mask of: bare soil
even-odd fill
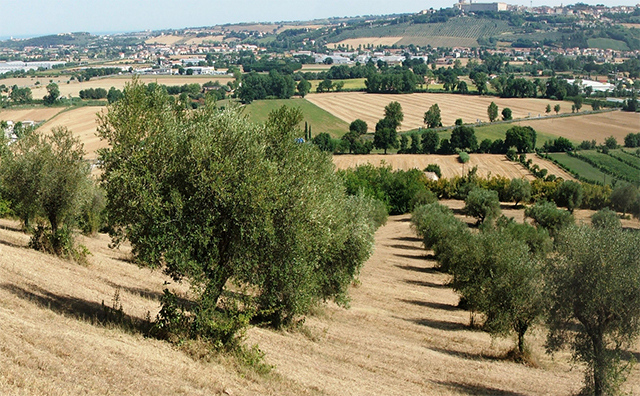
[[[107,143],[100,140],[96,134],[97,130],[97,112],[106,111],[106,107],[82,107],[61,113],[46,123],[42,125],[39,129],[48,133],[53,127],[63,126],[68,128],[84,145],[84,149],[86,153],[85,158],[91,160],[97,159],[97,149],[107,147]]]

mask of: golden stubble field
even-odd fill
[[[436,270],[434,261],[410,228],[409,215],[392,217],[376,234],[374,254],[363,267],[359,284],[351,289],[351,308],[346,310],[330,304],[306,319],[304,331],[284,332],[252,327],[248,333],[247,344],[258,344],[266,354],[266,362],[275,365],[274,373],[266,378],[236,370],[225,358],[207,362],[194,359],[176,347],[117,327],[92,324],[90,319],[104,311],[102,304],[111,307],[116,294],[126,317],[143,319],[148,315],[155,318],[164,286],[186,294],[188,286],[172,282],[159,272],[140,268],[129,261],[129,249],[111,250],[105,235],[80,240],[93,252],[87,267],[61,260],[26,248],[28,237],[19,231],[17,222],[0,220],[0,231],[0,394],[13,395],[139,394],[174,395],[451,395],[478,394],[525,395],[573,395],[581,386],[582,368],[570,365],[568,352],[559,353],[552,358],[543,352],[545,332],[540,326],[534,328],[527,340],[539,367],[535,368],[506,361],[499,358],[514,344],[512,339],[491,339],[485,332],[469,329],[469,312],[457,308],[458,296],[447,286],[448,276]],[[636,365],[624,389],[636,395],[640,392],[640,370]],[[521,220],[521,211],[503,205],[504,214]],[[465,203],[458,201],[444,201],[457,212]],[[593,212],[575,211],[585,219]],[[469,224],[474,220],[457,214]]]
[[[441,111],[443,125],[453,125],[456,119],[462,118],[465,123],[474,123],[478,120],[488,122],[487,108],[492,101],[496,103],[500,113],[506,106],[512,110],[513,118],[519,118],[543,116],[547,103],[553,107],[556,103],[561,103],[561,113],[570,112],[570,106],[565,102],[526,98],[522,99],[507,99],[492,97],[450,94],[420,93],[399,95],[389,94],[369,94],[361,92],[310,94],[304,98],[349,123],[359,118],[367,122],[371,131],[384,115],[384,107],[394,100],[401,104],[405,117],[399,130],[406,131],[426,126],[423,121],[424,114],[432,105],[437,103]]]
[[[30,121],[39,122],[48,120],[65,109],[58,107],[35,107],[37,108],[17,109],[0,109],[0,120],[5,121]]]
[[[65,127],[72,131],[74,135],[84,144],[85,158],[91,160],[97,160],[97,150],[108,146],[106,142],[101,140],[96,136],[97,128],[97,113],[106,111],[106,107],[97,107],[89,106],[74,109],[62,113],[51,120],[40,126],[39,131],[49,132],[52,128],[60,126]]]
[[[527,120],[516,122],[517,125],[527,125],[532,127],[539,132],[565,137],[573,141],[580,142],[584,140],[596,140],[598,144],[602,144],[607,137],[614,136],[620,145],[624,145],[624,138],[627,134],[640,132],[640,113],[634,113],[619,111],[613,111],[594,114],[590,114],[578,116],[554,118],[550,118],[538,120]]]
[[[397,154],[372,154],[368,155],[333,155],[333,161],[337,169],[346,169],[366,164],[377,166],[386,165],[390,166],[395,170],[399,169],[404,170],[416,169],[423,170],[430,164],[436,164],[440,166],[443,178],[451,178],[455,176],[463,176],[476,165],[478,176],[486,177],[490,175],[498,175],[510,178],[523,178],[530,180],[536,179],[524,166],[516,162],[508,161],[504,155],[484,154],[470,154],[470,161],[465,164],[459,163],[457,155]],[[537,158],[536,163],[542,168],[546,168],[550,173],[568,180],[573,180],[573,177],[549,161]]]

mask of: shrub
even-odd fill
[[[531,198],[531,185],[527,180],[519,178],[515,178],[510,181],[508,192],[509,199],[515,202],[515,206],[517,207],[519,202],[528,202]]]
[[[464,163],[465,163],[469,162],[470,158],[469,154],[463,151],[462,150],[459,154],[459,159],[458,157],[459,162]]]
[[[541,227],[546,229],[552,237],[556,237],[562,229],[574,223],[574,217],[567,211],[558,209],[553,202],[540,201],[525,210],[525,216],[533,219],[537,226]]]
[[[630,184],[624,183],[618,183],[611,193],[610,199],[613,206],[616,210],[621,211],[625,214],[631,209],[633,204],[640,198],[640,193],[636,187]]]
[[[565,181],[559,185],[556,191],[555,202],[559,206],[567,207],[570,213],[573,213],[574,209],[581,206],[583,194],[582,186],[579,182],[571,181]]]
[[[621,228],[621,222],[616,212],[615,212],[608,208],[600,210],[592,215],[591,219],[591,223],[594,228]]]
[[[440,178],[442,177],[441,168],[436,164],[430,164],[425,168],[425,172],[433,172]]]
[[[465,200],[465,206],[463,210],[466,214],[477,218],[479,224],[484,222],[488,218],[496,218],[500,213],[500,204],[498,194],[494,191],[487,190],[482,188],[475,188],[470,191]]]

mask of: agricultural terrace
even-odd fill
[[[492,97],[451,94],[419,93],[402,95],[384,94],[371,94],[360,92],[345,92],[341,93],[309,94],[306,99],[348,123],[358,118],[366,121],[371,131],[384,114],[384,107],[392,101],[397,101],[401,104],[404,114],[404,120],[399,130],[404,131],[414,130],[424,126],[423,118],[425,113],[431,105],[437,103],[441,111],[443,125],[453,125],[456,119],[461,118],[468,123],[476,122],[478,119],[483,122],[488,122],[487,108],[492,101],[496,103],[500,111],[507,106],[512,110],[513,118],[537,117],[539,113],[543,118],[546,105],[561,103],[561,113],[570,113],[571,106],[570,102],[560,102],[543,99],[524,98],[520,99],[511,99]]]
[[[84,144],[85,158],[91,160],[97,159],[97,149],[106,147],[106,142],[100,140],[96,135],[97,127],[96,118],[96,114],[101,111],[107,109],[104,107],[97,107],[90,106],[86,107],[82,107],[62,112],[38,128],[43,131],[48,132],[53,128],[59,126],[67,127]]]
[[[459,163],[457,155],[441,155],[407,154],[393,155],[372,154],[368,155],[333,155],[333,161],[337,169],[346,169],[369,163],[375,166],[390,165],[394,170],[399,169],[403,170],[418,169],[423,170],[430,164],[436,164],[440,166],[443,178],[448,178],[465,175],[474,166],[478,167],[478,176],[486,177],[490,175],[498,175],[510,178],[524,178],[531,181],[536,178],[520,163],[507,160],[504,155],[486,154],[470,154],[470,161],[465,164]],[[568,181],[574,179],[569,174],[551,162],[540,159],[534,162],[551,173]]]
[[[46,87],[52,79],[59,87],[61,97],[79,97],[79,91],[91,88],[102,88],[108,91],[112,87],[122,90],[126,84],[131,82],[131,75],[125,75],[123,76],[110,76],[102,78],[92,78],[91,80],[82,82],[70,81],[68,76],[56,78],[28,78],[12,79],[8,82],[3,81],[2,83],[7,85],[11,83],[18,86],[31,88],[34,99],[42,99],[47,93]],[[158,84],[172,86],[196,83],[201,85],[210,81],[220,81],[221,85],[234,80],[233,76],[221,75],[176,76],[170,75],[142,75],[137,78],[146,84],[157,82]],[[36,85],[37,81],[41,82]]]

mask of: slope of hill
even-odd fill
[[[553,359],[543,353],[544,330],[538,329],[527,339],[541,367],[533,368],[500,359],[513,344],[509,339],[491,340],[487,334],[468,328],[469,313],[456,307],[459,297],[446,285],[448,276],[434,269],[435,264],[415,236],[406,215],[392,218],[376,234],[375,253],[362,269],[359,286],[353,287],[351,309],[345,310],[332,305],[317,310],[300,331],[280,332],[262,328],[250,328],[247,343],[257,343],[266,354],[265,361],[275,365],[274,372],[265,377],[238,367],[229,359],[217,358],[210,362],[194,359],[182,350],[163,342],[145,338],[137,326],[122,326],[128,323],[140,323],[157,313],[162,288],[167,287],[187,296],[187,285],[173,283],[162,285],[168,279],[160,272],[141,269],[128,261],[128,249],[113,250],[107,249],[108,239],[104,234],[81,241],[93,252],[87,268],[25,248],[28,237],[17,229],[17,223],[0,220],[0,380],[0,394],[15,395],[101,395],[111,394],[134,395],[245,395],[260,394],[359,395],[363,394],[412,395],[445,394],[562,395],[574,393],[581,387],[582,373],[569,363],[568,353],[557,354]],[[624,389],[630,393],[640,393],[640,370],[635,368]],[[522,212],[503,207],[506,215],[522,220]],[[106,314],[116,312],[122,306],[122,320],[116,320]],[[458,210],[465,204],[458,201],[446,201],[447,205]],[[576,210],[577,218],[587,218],[593,212]]]

